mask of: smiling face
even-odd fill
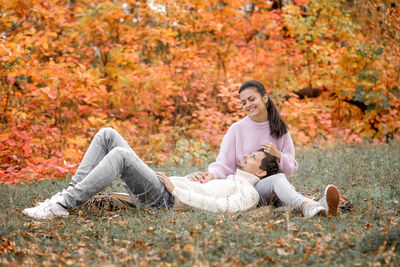
[[[257,151],[259,152],[254,152],[249,154],[245,154],[242,159],[237,165],[238,169],[252,174],[260,178],[266,176],[267,172],[264,170],[260,169],[262,162],[263,158],[265,157],[265,153],[261,151]]]
[[[241,103],[244,110],[253,121],[258,122],[264,122],[268,120],[268,115],[266,107],[266,104],[268,100],[268,96],[266,94],[263,96],[258,92],[256,88],[252,87],[248,87],[239,94]]]

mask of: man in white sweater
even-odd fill
[[[254,186],[259,180],[278,172],[279,168],[276,159],[272,156],[262,151],[246,154],[238,164],[236,173],[225,179],[217,179],[203,184],[191,181],[185,177],[167,177],[164,173],[155,172],[146,165],[136,154],[122,137],[114,129],[106,128],[98,132],[92,141],[69,186],[43,202],[39,203],[34,207],[23,210],[23,214],[36,219],[46,219],[69,215],[68,210],[80,205],[105,188],[117,177],[121,178],[133,202],[139,207],[185,209],[192,208],[205,210],[213,212],[236,211],[245,211],[253,208],[259,203],[259,196]],[[299,203],[299,207],[306,217],[311,217],[318,213],[325,211],[324,207],[313,201],[303,197]]]

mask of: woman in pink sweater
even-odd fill
[[[281,117],[278,110],[266,93],[264,86],[259,81],[247,81],[239,88],[239,95],[244,111],[248,114],[245,118],[233,124],[228,130],[222,141],[219,153],[215,162],[210,165],[207,172],[199,172],[189,175],[190,180],[201,182],[206,182],[212,179],[223,179],[235,172],[235,166],[245,154],[255,151],[262,148],[268,153],[276,157],[279,165],[279,170],[288,177],[292,175],[297,169],[298,165],[295,159],[295,154],[294,145],[286,124]],[[268,199],[271,193],[267,184],[268,178],[256,184],[256,188],[262,199]]]

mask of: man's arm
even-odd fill
[[[161,179],[163,181],[166,188],[169,193],[172,193],[175,188],[175,187],[168,176],[164,173],[163,172],[159,172],[155,171],[155,173],[159,179]]]
[[[194,172],[194,173],[187,175],[186,178],[194,182],[196,182],[205,183],[213,179],[214,179],[214,175],[212,173],[206,172]]]

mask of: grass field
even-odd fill
[[[156,265],[175,266],[221,266],[242,265],[263,266],[267,265],[366,266],[400,266],[400,142],[394,142],[389,145],[374,146],[368,145],[321,150],[297,151],[296,157],[299,163],[299,171],[289,180],[301,191],[311,191],[317,198],[321,196],[326,185],[330,183],[336,184],[341,192],[349,198],[355,208],[330,219],[324,216],[305,219],[295,211],[275,212],[268,206],[260,207],[250,212],[213,214],[205,212],[175,212],[168,210],[131,210],[107,211],[84,207],[76,208],[69,217],[43,221],[32,220],[21,214],[21,210],[49,197],[67,185],[69,179],[22,185],[0,186],[0,266],[14,263],[24,265],[83,265],[152,266]],[[175,168],[161,169],[171,175],[181,175],[191,172],[194,168]],[[123,190],[117,181],[108,191]]]

